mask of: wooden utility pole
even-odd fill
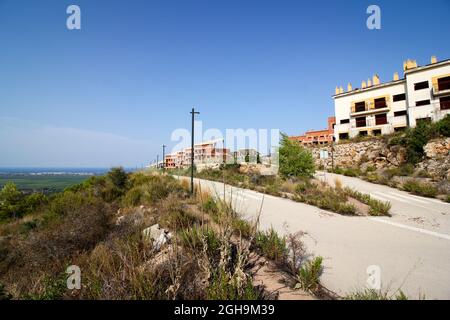
[[[192,116],[192,121],[191,140],[191,193],[193,196],[194,192],[194,130],[195,114],[200,114],[198,111],[197,113],[193,107],[191,112],[190,112]]]
[[[165,151],[166,145],[163,144],[162,146],[163,154],[163,164],[162,169],[163,167],[163,172],[165,172]]]

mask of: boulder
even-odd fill
[[[172,237],[172,234],[168,231],[164,229],[160,228],[159,224],[155,224],[143,230],[142,233],[143,240],[152,244],[154,249],[158,252],[164,244],[169,243]]]

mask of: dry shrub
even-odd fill
[[[61,215],[53,218],[40,228],[30,232],[27,237],[18,237],[11,241],[6,249],[5,258],[2,262],[2,272],[7,283],[14,284],[14,296],[41,294],[46,290],[46,282],[53,281],[53,276],[64,271],[66,266],[72,264],[72,259],[80,253],[91,249],[106,236],[111,227],[110,220],[112,213],[111,207],[100,200],[96,201],[91,199],[79,204],[67,203],[67,207],[63,206],[64,196],[50,207]],[[73,199],[73,195],[68,195],[66,199]],[[51,275],[50,279],[44,275]]]
[[[288,193],[295,193],[296,188],[297,184],[291,181],[286,180],[288,181],[283,181],[283,182],[280,187],[280,191]]]
[[[201,219],[190,212],[188,206],[176,195],[172,194],[159,206],[160,210],[160,224],[165,227],[171,230],[179,230],[190,227],[195,224],[201,223]]]
[[[342,190],[342,182],[337,176],[334,180],[335,188],[338,190]]]
[[[302,240],[306,233],[302,231],[298,231],[300,232],[292,233],[288,234],[286,238],[287,248],[288,246],[289,253],[287,261],[288,262],[288,266],[291,272],[296,273],[303,263],[306,258],[307,254],[306,247]]]

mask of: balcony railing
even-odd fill
[[[360,107],[355,107],[353,110],[353,107],[350,107],[350,115],[352,116],[356,116],[360,115],[365,114],[375,113],[389,110],[389,105],[387,102],[383,101],[384,102],[371,103],[371,102],[366,104],[364,108]]]

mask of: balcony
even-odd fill
[[[450,77],[446,77],[444,78],[438,79],[436,83],[433,83],[433,95],[436,97],[448,95],[450,94]]]
[[[393,118],[395,117],[376,117],[378,118],[372,117],[361,117],[361,119],[355,118],[357,119],[352,119],[351,123],[350,124],[350,129],[352,130],[356,129],[358,130],[364,128],[376,127],[380,127],[393,124]],[[406,125],[406,116],[404,121]]]
[[[355,107],[350,109],[350,115],[351,117],[362,116],[370,114],[388,112],[390,108],[386,101],[383,99],[375,99],[374,103],[371,101],[367,103],[363,104],[356,104]]]

